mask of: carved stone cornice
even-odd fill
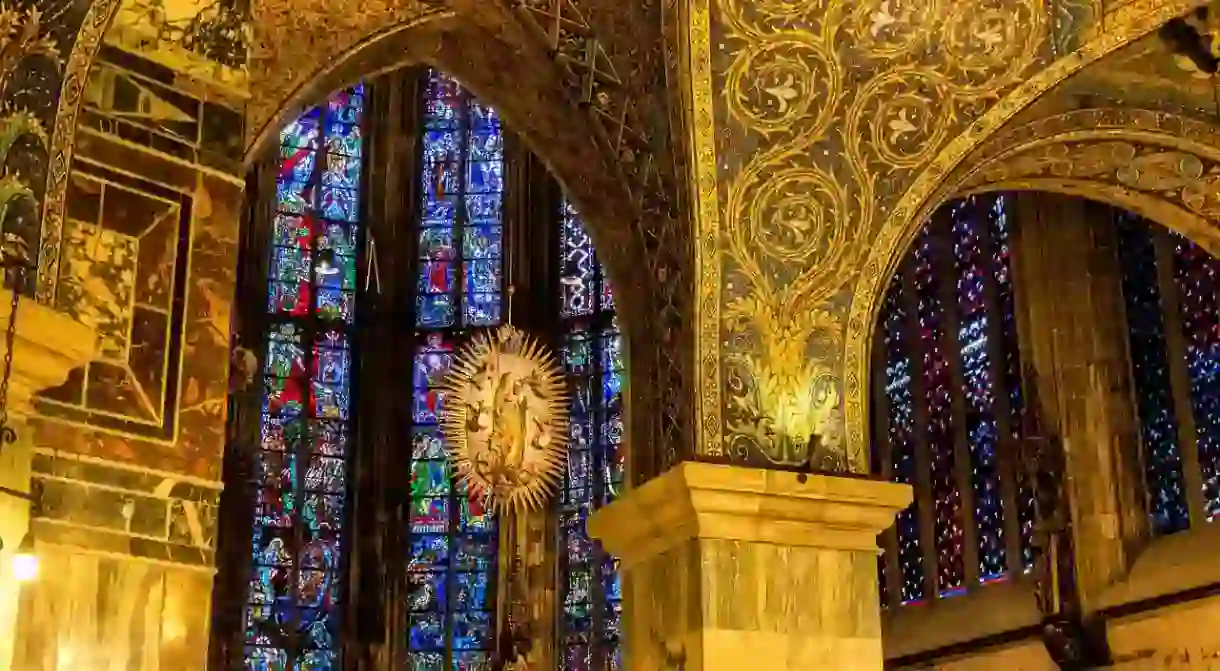
[[[12,373],[8,395],[9,409],[19,415],[29,414],[31,398],[39,391],[63,384],[72,369],[88,362],[95,353],[95,333],[93,329],[63,313],[26,298],[19,304],[13,350]],[[12,292],[5,289],[0,292],[0,334],[8,330]],[[4,341],[0,337],[0,357],[8,351]]]
[[[868,552],[877,550],[876,535],[891,525],[896,514],[910,504],[913,492],[909,486],[863,479],[814,475],[801,482],[797,473],[694,462],[685,462],[638,488],[591,516],[588,525],[590,535],[602,541],[608,552],[620,558],[625,569],[662,554],[681,543],[693,539],[716,539],[790,546]]]

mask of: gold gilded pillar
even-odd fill
[[[1124,575],[1148,529],[1142,501],[1142,484],[1138,467],[1139,429],[1133,402],[1121,271],[1112,210],[1084,199],[1033,193],[1018,195],[1013,260],[1022,350],[1036,377],[1025,382],[1036,385],[1041,420],[1047,431],[1061,440],[1065,452],[1078,588],[1086,610],[1103,589]]]
[[[877,536],[911,500],[910,487],[872,480],[814,475],[802,479],[794,473],[687,461],[592,515],[589,532],[621,560],[625,593],[626,667],[632,671],[683,669],[687,671],[739,671],[743,669],[798,671],[821,669],[880,671],[883,667],[876,570]]]
[[[26,419],[31,407],[31,398],[37,392],[63,383],[72,369],[88,361],[94,354],[94,331],[67,315],[28,300],[19,305],[13,350],[12,370],[7,399],[8,425],[16,431],[17,442],[0,446],[0,485],[9,491],[29,494],[31,490],[31,466],[33,443],[27,430]],[[12,558],[20,547],[30,527],[31,501],[7,493],[0,495],[0,655],[0,669],[11,669],[18,616],[18,601],[21,590],[13,573]],[[2,290],[0,299],[6,307],[0,315],[0,334],[8,328],[10,291]],[[5,346],[0,341],[0,358],[4,355]]]

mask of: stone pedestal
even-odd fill
[[[17,442],[0,446],[0,486],[16,492],[30,492],[33,444],[24,424],[35,392],[64,383],[71,369],[83,364],[94,354],[95,338],[93,330],[68,316],[36,303],[32,299],[21,302],[18,312],[8,399],[9,425],[17,431]],[[0,657],[0,669],[11,669],[20,590],[12,574],[11,561],[30,527],[30,502],[25,499],[0,493]],[[0,361],[7,352],[3,335],[8,327],[11,292],[0,289]]]
[[[622,561],[624,587],[627,669],[634,671],[676,669],[687,671],[807,671],[812,669],[879,670],[883,668],[876,562],[876,537],[912,499],[908,486],[868,480],[810,475],[803,483],[796,473],[687,462],[633,491],[590,517],[589,532]]]

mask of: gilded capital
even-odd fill
[[[913,495],[910,486],[872,480],[818,475],[806,476],[803,482],[797,473],[686,461],[595,513],[589,520],[589,534],[597,539],[628,568],[663,553],[690,539],[716,539],[790,546],[869,552],[877,550],[876,535],[890,526],[898,512],[910,504]]]
[[[16,319],[16,330],[13,342],[12,371],[8,395],[8,408],[23,416],[30,411],[30,401],[37,392],[63,384],[72,368],[83,365],[91,359],[95,350],[95,331],[68,315],[36,302],[32,299],[23,299],[19,304]],[[0,293],[0,334],[9,328],[12,292],[4,288]],[[0,353],[7,354],[7,343],[0,338]]]

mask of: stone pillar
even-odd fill
[[[1026,384],[1036,384],[1043,426],[1062,441],[1066,454],[1079,592],[1086,611],[1103,589],[1123,576],[1148,528],[1142,502],[1142,483],[1138,466],[1139,428],[1133,404],[1121,270],[1111,212],[1103,206],[1078,198],[1033,193],[1018,195],[1013,258],[1014,274],[1023,355],[1037,375]]]
[[[12,370],[7,400],[9,416],[8,425],[16,431],[17,442],[0,446],[0,486],[11,492],[28,494],[31,490],[31,465],[33,445],[26,423],[32,397],[37,391],[64,383],[71,369],[83,364],[94,355],[94,331],[68,316],[28,300],[19,305],[13,351]],[[0,669],[11,669],[15,635],[18,618],[18,602],[21,590],[12,573],[11,561],[29,530],[32,502],[15,494],[0,493]],[[0,313],[0,334],[8,328],[11,292],[0,290],[0,301],[5,307]],[[0,358],[6,349],[0,339]],[[43,565],[41,578],[46,579],[47,571]]]
[[[225,438],[231,311],[244,192],[241,107],[220,84],[191,77],[207,69],[177,69],[173,58],[146,59],[120,49],[125,42],[111,34],[83,84],[88,103],[76,127],[70,168],[51,177],[42,260],[58,265],[38,286],[40,298],[58,310],[96,328],[97,354],[34,399],[27,436],[33,442],[32,477],[42,485],[42,505],[33,525],[44,575],[22,591],[13,669],[21,671],[67,670],[198,671],[205,668],[209,636],[217,512]]]
[[[910,487],[863,479],[810,476],[804,482],[794,473],[686,461],[592,515],[589,532],[621,560],[624,584],[627,670],[739,671],[743,669],[798,671],[821,669],[881,671],[883,664],[876,566],[877,536],[911,500]]]

